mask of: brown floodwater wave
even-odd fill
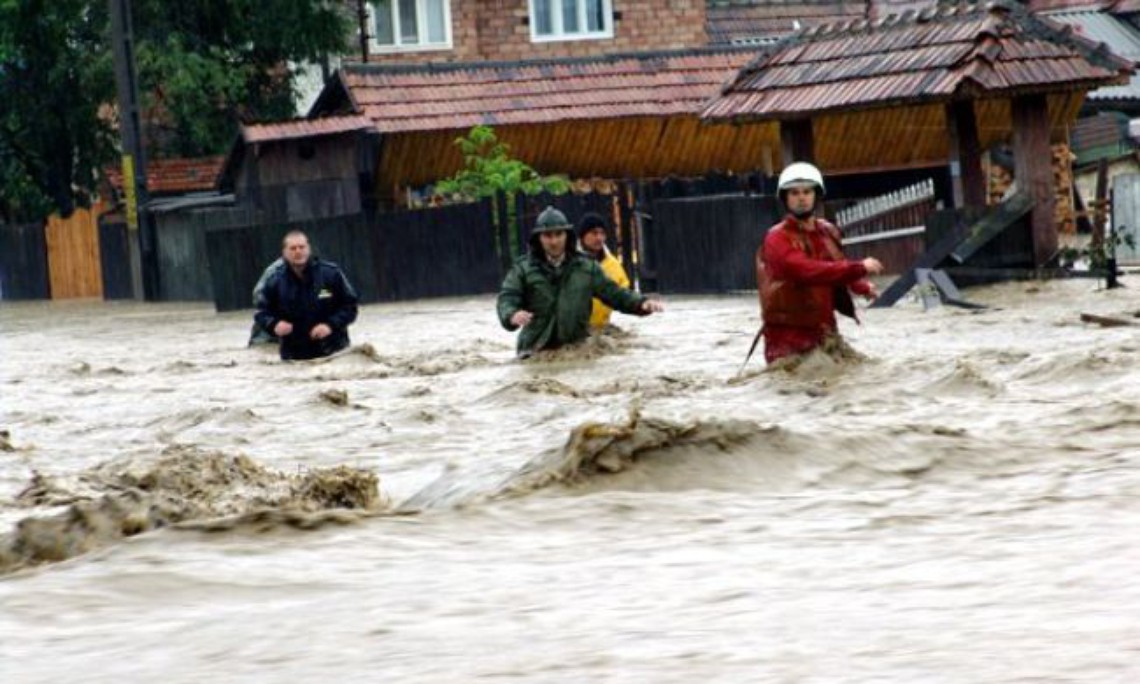
[[[13,531],[0,536],[0,573],[64,560],[108,546],[130,537],[166,527],[196,523],[195,527],[219,529],[249,517],[310,529],[327,520],[345,520],[324,514],[331,510],[380,511],[386,507],[376,474],[342,466],[289,474],[271,471],[243,455],[234,456],[184,447],[168,447],[154,461],[122,459],[101,464],[65,480],[37,473],[13,501],[14,508],[65,508],[62,512],[44,516],[29,516],[18,521]]]

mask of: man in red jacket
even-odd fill
[[[815,209],[825,194],[822,176],[815,166],[800,161],[788,165],[780,175],[777,192],[788,213],[784,219],[769,230],[755,258],[762,319],[766,361],[770,363],[781,358],[803,354],[823,345],[830,337],[839,338],[835,310],[856,319],[851,292],[872,300],[879,293],[866,276],[882,273],[882,265],[877,259],[847,260],[842,253],[840,232],[834,225],[815,216]]]

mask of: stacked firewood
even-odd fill
[[[1073,162],[1076,158],[1067,143],[1057,143],[1052,146],[1052,156],[1053,176],[1056,200],[1054,214],[1055,221],[1059,231],[1063,234],[1070,234],[1075,233],[1076,223],[1075,219],[1076,215],[1073,194]]]
[[[1059,230],[1063,233],[1073,232],[1075,228],[1075,209],[1072,191],[1073,181],[1072,163],[1076,158],[1067,143],[1052,144],[1052,157],[1053,179],[1056,198],[1054,216]],[[998,203],[1004,198],[1014,180],[1013,170],[1003,164],[994,162],[988,154],[983,157],[983,172],[987,181],[987,203],[991,205]]]

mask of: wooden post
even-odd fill
[[[1035,266],[1041,268],[1056,254],[1058,247],[1058,233],[1054,215],[1055,203],[1052,168],[1052,153],[1049,142],[1050,132],[1047,97],[1041,94],[1014,97],[1011,104],[1015,175],[1018,190],[1029,193],[1033,203],[1033,207],[1030,217]]]
[[[780,122],[781,150],[783,167],[797,161],[814,163],[814,151],[813,130],[811,118]]]
[[[965,206],[984,207],[985,203],[986,182],[981,165],[981,153],[976,118],[972,101],[964,100],[952,102],[946,105],[945,112],[950,146],[949,153],[954,205],[957,209]]]
[[[1108,195],[1108,162],[1107,158],[1101,158],[1098,163],[1094,198],[1093,202],[1091,244],[1092,250],[1099,250],[1103,248],[1109,203],[1107,199]]]
[[[511,267],[516,256],[511,247],[511,227],[509,213],[508,197],[505,191],[497,190],[494,196],[495,207],[494,212],[497,218],[496,225],[496,232],[498,240],[498,249],[500,254],[501,272],[504,276]]]

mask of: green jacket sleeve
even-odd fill
[[[591,275],[591,283],[593,296],[612,308],[627,314],[642,315],[641,304],[645,301],[645,297],[629,289],[621,287],[608,278],[597,264],[592,264]]]
[[[503,281],[497,300],[497,312],[501,325],[508,331],[515,331],[519,327],[511,323],[510,319],[514,313],[522,309],[524,299],[523,284],[523,268],[521,262],[513,265]]]

